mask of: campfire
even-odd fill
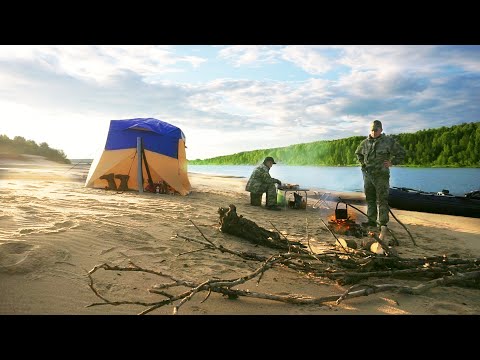
[[[335,214],[329,217],[328,224],[329,228],[335,233],[344,235],[349,236],[354,236],[360,238],[369,234],[361,225],[357,224],[353,215],[348,215],[347,205],[345,209],[338,209],[338,202],[335,210]]]

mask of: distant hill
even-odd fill
[[[393,135],[405,149],[407,153],[404,166],[421,167],[480,167],[480,122],[466,123],[449,127],[421,130],[414,133],[405,133]],[[355,154],[356,148],[366,136],[355,136],[337,140],[325,140],[292,145],[284,147],[256,150],[238,153],[201,160],[199,159],[188,161],[192,165],[257,165],[267,156],[272,156],[278,162],[287,165],[334,166],[358,166]]]
[[[6,154],[10,154],[11,156],[24,154],[41,156],[49,160],[60,163],[70,164],[71,162],[67,158],[63,151],[51,148],[49,146],[46,142],[44,142],[38,145],[35,141],[31,140],[27,140],[21,136],[17,136],[12,139],[5,135],[0,135],[0,153]]]

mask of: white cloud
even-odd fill
[[[349,67],[354,71],[372,71],[386,73],[413,72],[430,72],[432,64],[432,53],[436,48],[433,46],[426,46],[380,45],[370,46],[341,46],[335,47],[343,52],[338,61],[338,62]],[[425,67],[426,63],[430,66]]]
[[[321,48],[314,47],[308,46],[286,46],[282,51],[282,59],[289,61],[301,68],[308,73],[315,75],[319,75],[328,71],[334,66],[329,58],[325,56],[319,51]]]
[[[229,46],[224,48],[219,51],[219,57],[232,62],[237,67],[245,65],[255,65],[257,66],[264,63],[272,63],[276,62],[280,51],[280,47],[276,46],[254,45],[235,45],[233,46]]]
[[[385,128],[390,133],[413,131],[441,124],[465,121],[478,121],[480,114],[478,96],[478,75],[464,72],[476,70],[478,63],[475,48],[462,49],[433,46],[286,46],[234,46],[221,48],[219,55],[227,64],[221,64],[228,70],[228,62],[242,67],[242,80],[233,77],[239,70],[231,68],[232,77],[199,82],[176,82],[173,75],[168,82],[162,80],[162,75],[174,71],[186,71],[201,66],[206,58],[190,55],[184,48],[181,56],[177,48],[169,46],[54,46],[0,47],[0,132],[12,137],[17,135],[40,142],[46,141],[50,146],[64,150],[69,157],[86,157],[106,140],[97,130],[111,120],[138,117],[156,117],[180,127],[187,136],[188,158],[202,158],[262,148],[284,146],[297,143],[367,134],[370,121],[375,117],[385,121]],[[307,79],[288,81],[261,80],[245,71],[256,66],[268,66],[276,64],[275,72],[284,67],[286,73],[296,66],[315,76]],[[339,63],[343,66],[340,77],[333,76]],[[454,68],[442,72],[447,65]]]
[[[65,74],[86,81],[93,81],[104,84],[109,82],[114,76],[118,76],[127,71],[137,74],[146,79],[167,73],[186,71],[180,67],[181,63],[186,63],[195,68],[207,60],[197,56],[180,56],[175,54],[175,49],[171,46],[143,46],[139,45],[125,46],[112,46],[69,45],[65,46],[0,46],[0,59],[6,60],[10,59],[28,61],[41,64],[45,68],[59,74]]]

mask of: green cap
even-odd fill
[[[377,120],[374,120],[371,124],[371,125],[370,129],[373,130],[383,129],[381,121]]]
[[[274,157],[267,157],[264,159],[264,163],[267,163],[265,162],[270,161],[274,164],[276,164],[276,163],[273,158]]]

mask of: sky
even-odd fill
[[[178,45],[158,46],[136,45],[122,46],[88,45],[54,46],[0,45],[0,133],[12,139],[17,136],[61,150],[71,159],[94,158],[104,146],[110,120],[137,118],[157,118],[180,128],[185,133],[188,159],[201,159],[259,149],[279,147],[321,140],[331,140],[354,136],[368,136],[369,123],[375,119],[382,120],[385,134],[395,134],[480,121],[480,45],[351,45],[347,46],[265,45]]]

